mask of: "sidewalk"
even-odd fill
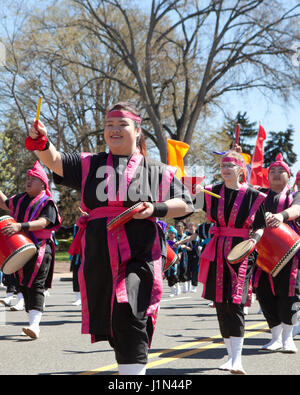
[[[55,261],[54,272],[54,278],[59,278],[63,277],[72,278],[72,273],[70,270],[70,261]]]

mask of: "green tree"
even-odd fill
[[[250,140],[257,136],[257,131],[256,122],[250,122],[247,116],[247,112],[242,113],[239,111],[234,119],[233,119],[228,116],[226,118],[226,122],[224,127],[224,131],[232,143],[235,141],[236,129],[236,125],[239,124],[240,126],[240,136],[239,143],[242,148],[243,153],[250,154],[248,155],[253,155],[255,145],[249,143],[249,139]]]
[[[4,134],[0,134],[0,189],[8,196],[9,196],[16,192],[16,186],[14,180],[16,172],[16,168],[13,161],[10,159],[13,153],[12,146],[10,139]]]
[[[293,150],[293,145],[294,147],[293,140],[294,130],[292,126],[290,126],[284,131],[280,131],[278,132],[272,131],[268,134],[268,138],[264,147],[264,167],[268,167],[271,163],[275,161],[278,153],[282,153],[284,161],[291,167],[296,163],[297,159],[297,154]]]

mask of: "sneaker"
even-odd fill
[[[22,328],[22,331],[28,336],[32,339],[38,339],[39,337],[39,332],[40,332],[39,328],[38,328],[34,326],[29,326],[31,327],[26,327]]]
[[[16,305],[10,307],[10,310],[13,311],[23,311],[24,309],[24,300],[19,301]]]
[[[0,300],[0,304],[4,305],[6,307],[10,307],[11,305],[11,298],[9,297],[1,299]]]

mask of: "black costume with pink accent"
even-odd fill
[[[137,150],[131,157],[123,156],[115,156],[110,153],[88,154],[62,154],[64,178],[54,175],[54,181],[82,191],[81,209],[89,215],[81,217],[78,223],[80,227],[76,243],[81,239],[81,249],[82,261],[79,273],[79,277],[82,306],[82,332],[91,334],[93,341],[108,340],[115,350],[118,364],[147,363],[147,350],[150,345],[162,292],[162,268],[166,254],[165,237],[161,228],[153,217],[142,220],[133,219],[114,231],[107,231],[107,223],[139,201],[161,202],[176,197],[183,199],[193,208],[189,193],[175,176],[175,169],[145,157]]]

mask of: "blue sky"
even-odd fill
[[[227,97],[225,106],[232,116],[236,115],[238,111],[242,112],[246,111],[250,121],[259,123],[260,120],[262,125],[265,129],[268,137],[268,132],[273,131],[285,131],[289,125],[292,125],[295,131],[293,138],[294,144],[293,150],[297,155],[297,161],[292,168],[292,171],[295,177],[298,170],[300,170],[300,101],[295,99],[288,104],[281,102],[279,98],[271,102],[264,98],[261,94],[256,91],[252,91],[247,94],[245,93],[239,93],[237,94],[231,93]],[[294,177],[291,179],[291,185],[293,185]],[[278,151],[280,151],[280,147],[278,147]]]

